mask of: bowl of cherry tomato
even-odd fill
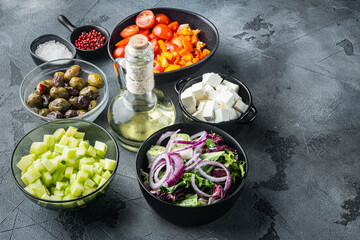
[[[213,56],[219,45],[219,34],[214,24],[204,17],[196,13],[185,10],[172,8],[153,8],[134,13],[123,20],[116,26],[111,34],[108,46],[108,53],[112,60],[120,57],[124,57],[125,52],[125,48],[131,37],[136,34],[141,34],[145,35],[154,47],[154,66],[153,68],[156,80],[175,80],[182,77],[190,75],[199,70]]]

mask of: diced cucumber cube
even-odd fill
[[[116,163],[116,161],[114,160],[109,159],[105,158],[104,166],[104,170],[108,170],[113,171],[115,167]]]
[[[50,173],[51,172],[43,172],[41,177],[42,181],[46,187],[50,186],[52,178],[52,177]]]
[[[76,154],[77,158],[83,157],[85,156],[87,152],[87,148],[83,147],[85,146],[81,146],[77,148]]]
[[[80,171],[77,173],[76,180],[81,183],[85,182],[88,177],[89,177],[89,173],[84,171]]]
[[[51,200],[50,196],[48,194],[44,193],[41,197],[41,199],[50,200]]]
[[[95,173],[92,179],[98,186],[103,178],[99,175],[97,174],[96,174]]]
[[[49,150],[44,153],[40,155],[40,158],[46,158],[50,159],[53,158],[52,151]]]
[[[54,194],[52,195],[56,196],[60,196],[60,197],[64,196],[64,191],[62,190],[54,190]]]
[[[71,175],[70,180],[70,184],[73,184],[76,180],[77,173],[76,175],[75,173]]]
[[[76,182],[72,184],[71,187],[71,193],[72,195],[77,197],[80,196],[80,195],[82,192],[84,188],[84,187],[81,183],[77,182]]]
[[[98,183],[98,188],[104,185],[107,180],[108,179],[102,178],[99,184]]]
[[[65,189],[68,185],[68,183],[66,182],[56,182],[56,189],[61,190],[65,190]]]
[[[80,141],[73,137],[68,138],[70,139],[69,143],[69,147],[74,148],[79,146]]]
[[[94,147],[97,151],[97,155],[101,157],[102,158],[104,158],[106,154],[108,146],[104,143],[99,141],[95,141],[95,143]]]
[[[67,135],[63,135],[59,143],[61,145],[67,146],[69,144],[70,140],[70,139]]]
[[[88,141],[86,140],[87,141],[82,141],[79,143],[79,147],[83,147],[87,149],[88,149],[89,145],[90,145]]]
[[[55,172],[52,175],[52,184],[56,185],[56,182],[61,181],[64,177],[64,171],[66,168],[67,167],[63,165],[59,165]]]
[[[73,174],[74,168],[70,166],[66,168],[64,176],[69,179],[70,179],[71,175]]]
[[[61,199],[64,200],[69,200],[78,198],[74,196],[73,196],[71,193],[66,195]]]
[[[62,197],[61,196],[57,196],[53,195],[49,197],[52,199],[50,200],[55,201],[61,201],[62,199]]]
[[[56,130],[53,134],[55,141],[59,141],[65,133],[65,129],[61,128],[60,128]]]
[[[36,196],[41,197],[42,195],[47,193],[46,187],[43,185],[40,179],[38,179],[33,183],[28,186],[34,191]]]
[[[24,189],[28,192],[33,195],[35,195],[35,192],[28,186],[27,185]]]
[[[25,185],[29,185],[29,183],[26,177],[26,174],[25,174],[21,176],[21,178]]]
[[[55,159],[49,159],[45,158],[41,160],[42,165],[51,173],[52,173],[57,169],[58,165]]]
[[[45,134],[43,138],[43,142],[45,142],[45,144],[46,144],[48,148],[50,148],[54,147],[55,143],[55,137],[53,135]]]
[[[44,170],[45,170],[45,168],[41,162],[40,158],[39,160],[38,158],[37,160],[33,162],[34,168],[35,168],[40,172]]]
[[[38,170],[34,168],[35,169],[32,169],[25,174],[25,176],[28,182],[31,183],[35,181],[39,178],[40,178],[41,175],[39,171]]]
[[[62,154],[62,153],[67,147],[67,146],[59,144],[55,144],[54,151],[57,153]]]
[[[108,171],[105,171],[102,175],[103,178],[108,179],[111,175],[112,174]]]
[[[76,159],[76,150],[78,149],[74,148],[65,148],[62,154],[61,160],[67,160]]]
[[[89,178],[85,181],[84,186],[87,186],[91,188],[95,186],[96,183],[90,179]]]
[[[16,165],[19,169],[23,171],[27,169],[32,163],[32,158],[27,156],[34,156],[32,155],[28,155],[23,157],[22,157],[18,163]]]
[[[33,154],[39,154],[43,153],[47,151],[47,147],[45,143],[43,142],[33,142],[30,148],[30,153]]]
[[[94,172],[100,174],[103,172],[103,165],[99,162],[95,162],[93,166],[94,166]]]
[[[84,139],[85,134],[86,133],[77,131],[74,135],[75,138],[80,139]]]
[[[97,152],[96,153],[96,149],[90,145],[87,151],[87,154],[90,156],[95,157]]]
[[[82,165],[85,164],[92,164],[95,160],[93,158],[85,157],[81,159],[80,159],[79,163],[79,167],[80,169]]]
[[[69,126],[66,132],[66,135],[70,137],[71,137],[75,135],[78,129],[74,127],[70,126],[70,128]]]
[[[83,164],[82,164],[80,168],[81,172],[82,171],[88,172],[91,177],[93,173],[93,165]]]
[[[64,193],[66,195],[71,194],[71,186],[69,185],[65,188]]]
[[[84,195],[84,196],[91,193],[97,189],[95,188],[93,188],[88,186],[84,186],[84,189],[82,195]]]

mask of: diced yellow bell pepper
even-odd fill
[[[182,35],[189,36],[193,34],[191,28],[188,26],[182,29],[180,34]]]
[[[204,57],[210,54],[210,51],[208,49],[204,49],[203,51],[203,55]]]
[[[159,71],[157,71],[154,67],[153,69],[154,73],[159,73]]]
[[[163,53],[162,53],[160,57],[160,63],[163,68],[167,68],[169,65],[169,63],[168,63],[166,58]]]
[[[180,68],[180,66],[178,65],[171,65],[165,69],[165,72],[175,70]]]
[[[195,63],[199,61],[199,58],[193,58],[192,62]]]
[[[188,63],[184,60],[180,60],[182,61],[179,61],[179,64],[183,66],[184,66]]]
[[[167,50],[167,49],[163,40],[158,40],[158,45],[159,43],[160,49],[164,52],[168,51]]]
[[[170,61],[173,59],[174,55],[168,52],[164,52],[162,53],[166,58],[167,59]]]
[[[191,62],[192,60],[192,55],[190,54],[186,54],[188,55],[184,55],[183,58],[185,60],[188,62]]]

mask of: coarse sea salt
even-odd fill
[[[44,43],[38,45],[37,49],[35,50],[35,54],[40,57],[47,61],[49,61],[64,58],[71,58],[72,54],[66,46],[61,43],[54,40],[51,40]]]

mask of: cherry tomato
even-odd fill
[[[160,51],[160,46],[157,41],[156,39],[152,39],[151,42],[153,44],[154,48],[154,56],[156,56]]]
[[[162,13],[158,14],[155,17],[155,25],[159,24],[163,24],[167,25],[171,23],[172,22],[169,17],[164,14],[160,14]]]
[[[155,18],[154,13],[150,10],[147,10],[143,11],[137,16],[135,21],[136,25],[143,29],[147,29],[153,27],[155,23]]]
[[[178,47],[179,48],[176,44],[169,42],[165,42],[165,44],[167,48],[168,49],[172,51],[177,51]]]
[[[159,38],[155,35],[152,33],[149,34],[150,41],[154,39],[159,40],[161,39]]]
[[[130,39],[131,38],[127,38],[123,39],[114,45],[117,47],[123,46],[127,45]]]
[[[179,26],[179,23],[176,21],[173,22],[168,25],[168,27],[174,32],[176,32]]]
[[[139,33],[139,27],[136,25],[131,25],[127,27],[120,32],[120,36],[125,39],[126,38],[127,38]]]
[[[152,33],[158,37],[162,39],[170,40],[172,37],[172,32],[168,26],[164,24],[157,24],[153,29]]]
[[[149,35],[150,32],[149,29],[140,29],[139,34],[145,35],[145,36]]]
[[[125,46],[121,46],[117,48],[116,48],[114,52],[114,58],[123,57],[121,58],[125,57]]]

